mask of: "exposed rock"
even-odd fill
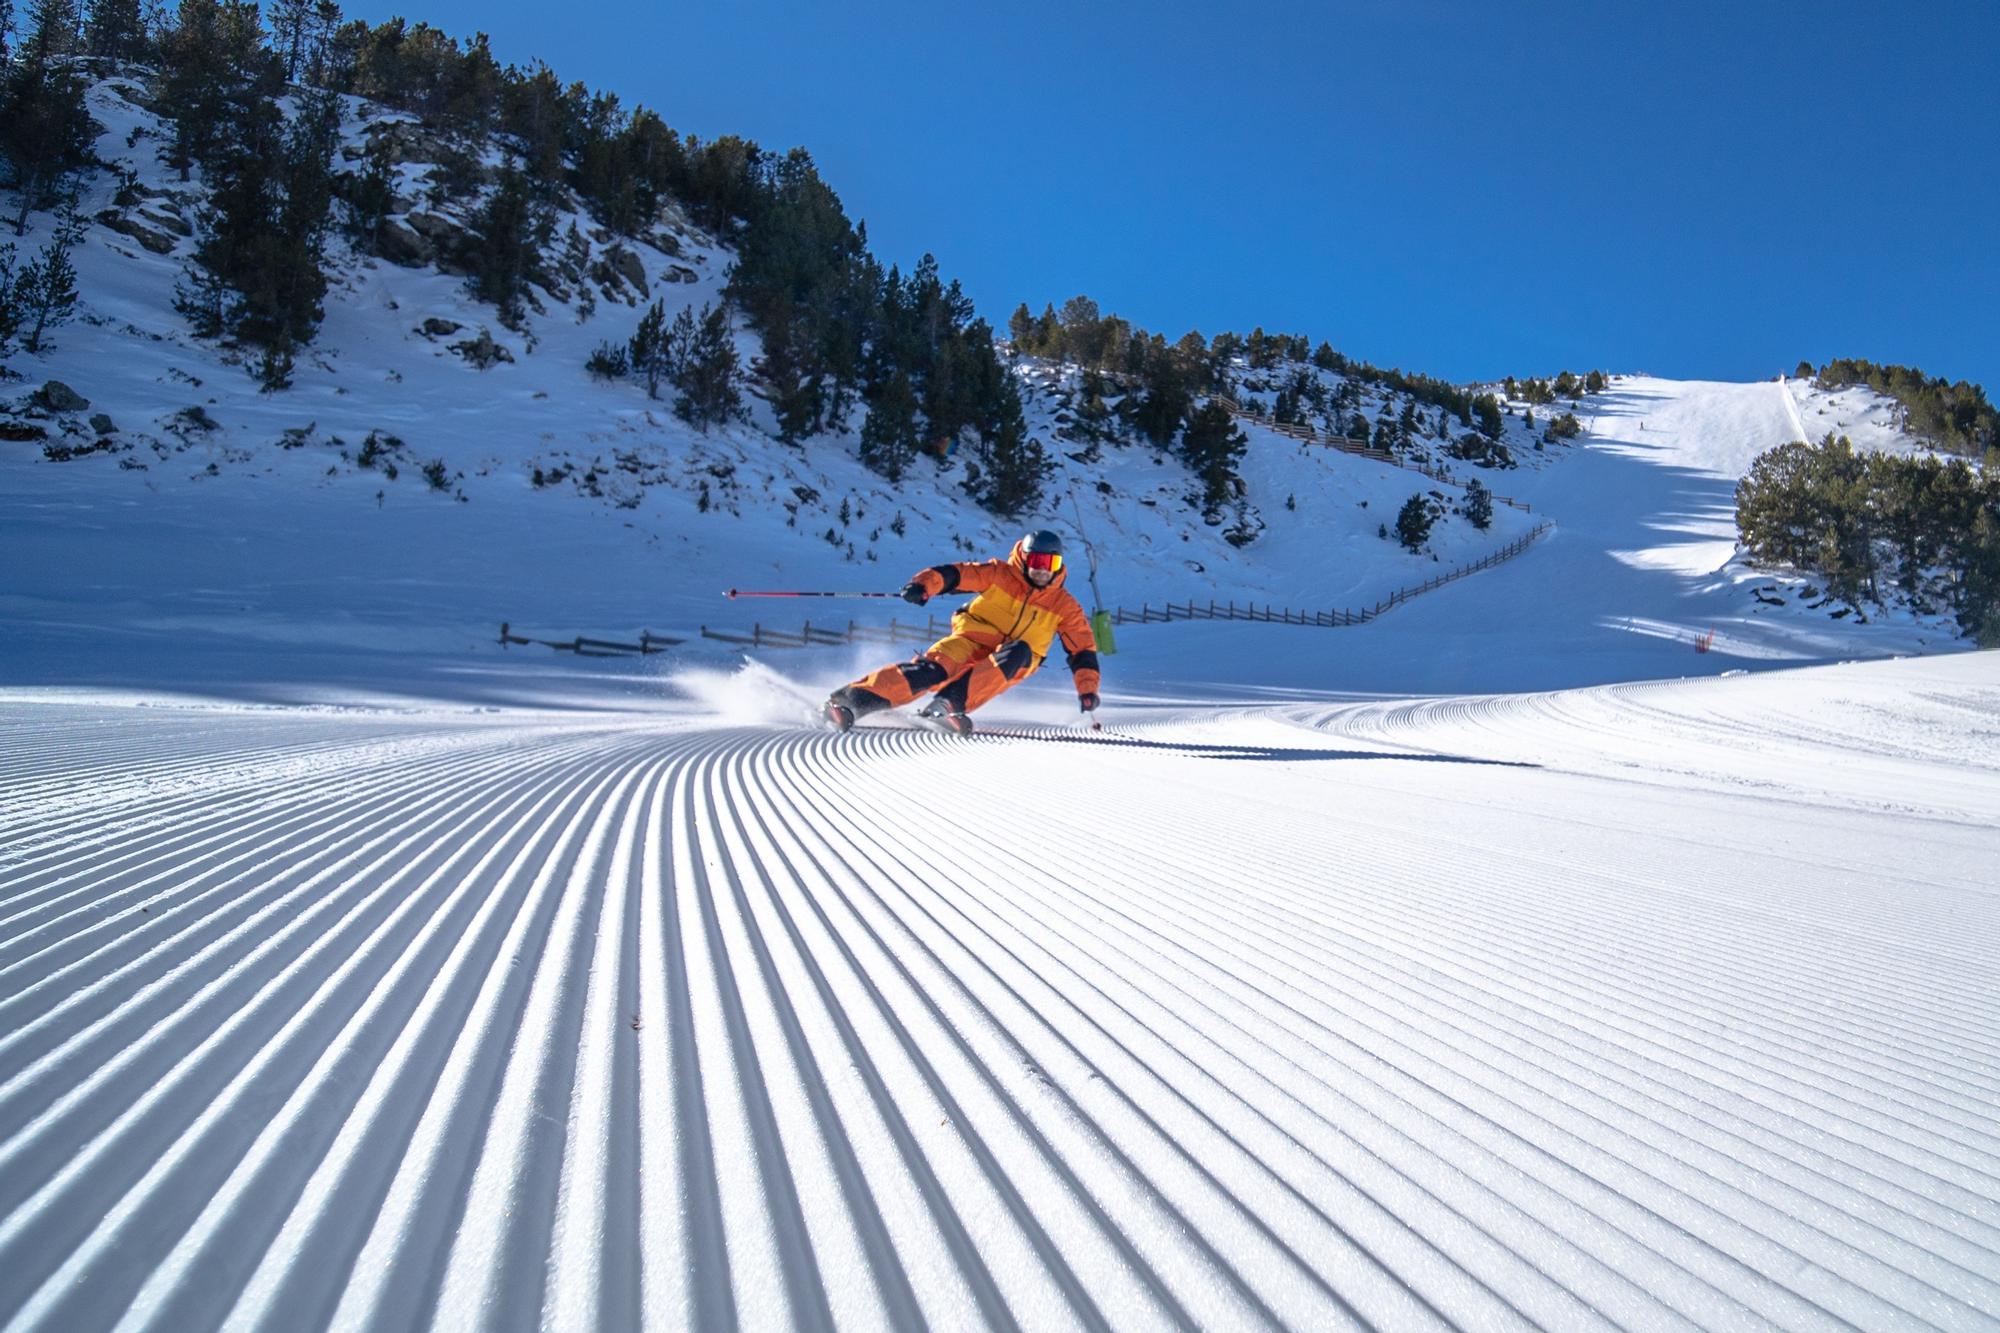
[[[90,402],[61,381],[51,380],[30,395],[29,401],[33,406],[52,413],[79,412],[89,409]]]
[[[142,209],[139,214],[147,221],[158,225],[179,236],[185,237],[193,235],[193,227],[176,213],[169,213],[154,209]]]
[[[91,415],[89,422],[91,428],[101,436],[107,436],[117,433],[117,428],[112,418],[102,412]]]
[[[13,420],[0,420],[0,441],[15,442],[28,442],[44,440],[48,437],[46,429],[35,424]]]
[[[459,332],[463,326],[453,321],[436,317],[430,317],[425,320],[420,330],[425,335],[431,337],[443,337]]]
[[[437,214],[414,211],[407,215],[408,222],[433,246],[433,261],[441,272],[462,276],[470,272],[457,259],[466,246],[466,231],[459,223]]]
[[[169,428],[192,429],[208,432],[219,429],[221,424],[210,416],[202,405],[195,405],[183,409],[174,415]]]
[[[176,238],[152,229],[132,218],[111,209],[97,214],[96,220],[109,229],[131,238],[148,250],[157,254],[166,254],[171,252],[177,244]]]
[[[692,283],[698,281],[698,276],[695,271],[679,264],[669,266],[662,276],[664,281],[671,283]]]
[[[494,341],[489,330],[482,328],[478,338],[453,344],[452,348],[478,369],[484,371],[497,362],[513,363],[514,357],[506,347]]]
[[[623,245],[611,246],[593,267],[592,274],[602,285],[615,290],[621,283],[635,288],[642,298],[649,294],[644,265],[637,254]]]
[[[86,444],[46,443],[43,447],[43,456],[50,461],[61,462],[95,454],[117,452],[119,447],[110,439],[102,439]]]
[[[407,223],[425,238],[435,244],[443,242],[459,233],[461,229],[455,223],[435,213],[412,211],[407,216]]]
[[[410,163],[433,164],[440,160],[449,147],[445,137],[409,120],[375,122],[367,129],[371,149],[377,141],[384,143],[387,162],[393,167]],[[356,160],[364,154],[352,151],[349,158]]]
[[[435,255],[435,250],[431,243],[409,226],[397,220],[385,220],[380,226],[377,236],[377,251],[385,260],[406,267],[425,267],[430,265]]]

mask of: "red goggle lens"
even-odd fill
[[[1044,570],[1052,573],[1061,571],[1063,564],[1062,555],[1043,552],[1026,552],[1025,557],[1025,566],[1031,570]]]

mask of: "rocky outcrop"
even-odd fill
[[[608,298],[634,304],[650,295],[643,262],[635,252],[626,246],[613,244],[591,266],[590,275]]]
[[[505,346],[494,341],[489,330],[482,328],[477,338],[452,344],[452,350],[458,353],[477,369],[484,371],[499,362],[512,363],[515,358]]]
[[[414,229],[403,222],[391,219],[383,221],[376,236],[376,251],[382,258],[400,266],[417,268],[428,267],[436,256],[435,247]]]
[[[432,259],[439,271],[463,277],[470,271],[457,261],[466,246],[466,230],[457,221],[436,213],[413,211],[406,216],[407,223],[432,247]]]
[[[140,209],[140,217],[143,221],[157,226],[182,237],[193,236],[193,227],[177,213],[168,212],[155,208]]]
[[[32,407],[51,413],[73,413],[85,411],[90,407],[90,402],[63,382],[51,380],[30,395],[29,402]]]
[[[427,165],[440,162],[452,147],[447,137],[410,120],[382,120],[369,125],[367,131],[368,149],[350,147],[342,153],[347,161],[359,161],[378,144],[382,145],[387,162],[392,167],[413,163]]]
[[[178,242],[175,236],[149,226],[130,216],[114,210],[106,210],[96,215],[98,223],[113,231],[132,239],[151,252],[164,255],[172,252]]]

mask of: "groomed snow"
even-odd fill
[[[6,702],[0,853],[0,1307],[18,1328],[281,1326],[1161,1325],[1335,1327],[1990,1327],[2000,1315],[2000,908],[2000,668],[1989,654],[1534,695],[1391,703],[1132,707],[1105,733],[1030,723],[966,741],[919,730],[717,725],[715,711],[784,707],[785,679],[762,671],[689,685],[708,702],[657,712],[316,711],[142,702]]]

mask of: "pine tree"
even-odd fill
[[[1165,447],[1171,445],[1186,419],[1192,398],[1178,360],[1166,347],[1163,339],[1155,333],[1143,349],[1142,388],[1136,402],[1128,397],[1133,424],[1154,446]]]
[[[899,482],[919,447],[917,424],[917,397],[907,374],[895,367],[881,367],[864,386],[862,396],[867,413],[860,432],[860,455],[862,463],[893,482]]]
[[[307,59],[309,42],[313,27],[314,0],[269,0],[269,21],[272,48],[283,63],[286,82],[298,83],[301,69]]]
[[[64,59],[76,47],[76,17],[72,0],[35,0],[30,34],[15,60],[0,73],[0,154],[10,166],[18,201],[14,234],[23,235],[28,214],[59,199],[63,179],[89,162],[91,141],[96,131],[85,106],[83,80]]]
[[[1493,514],[1493,497],[1491,491],[1477,479],[1473,477],[1465,487],[1465,515],[1475,528],[1484,532],[1490,527]]]
[[[186,181],[196,163],[207,165],[226,145],[231,123],[246,113],[238,104],[255,78],[254,50],[245,48],[246,28],[255,29],[254,5],[246,22],[245,7],[230,0],[181,0],[174,27],[161,42],[165,76],[164,101],[175,108],[172,142],[163,157]]]
[[[631,371],[644,381],[649,397],[657,399],[660,380],[669,377],[672,367],[671,350],[662,303],[656,300],[642,317],[628,345],[628,360]]]
[[[1036,349],[1032,343],[1035,326],[1035,321],[1026,302],[1022,301],[1009,318],[1008,326],[1010,339],[1017,354],[1036,355]]]
[[[1233,495],[1237,479],[1235,468],[1247,446],[1247,437],[1236,426],[1227,409],[1212,399],[1189,415],[1179,448],[1181,457],[1203,486],[1203,506],[1205,513],[1213,516]]]
[[[219,242],[222,214],[212,205],[200,209],[196,221],[197,248],[193,262],[185,265],[173,298],[174,307],[189,323],[190,330],[197,338],[221,338],[228,329],[233,311],[235,298],[222,266],[227,257]]]
[[[1096,302],[1087,296],[1079,294],[1066,301],[1059,315],[1068,358],[1080,365],[1093,366],[1100,364],[1104,350],[1101,312]]]
[[[1394,524],[1394,530],[1398,540],[1404,547],[1413,553],[1420,551],[1429,537],[1434,521],[1434,516],[1430,505],[1425,496],[1420,493],[1411,496],[1402,507]]]
[[[92,0],[89,17],[85,31],[85,47],[90,54],[118,61],[141,59],[145,53],[145,32],[139,0]]]
[[[333,90],[344,90],[350,85],[354,69],[358,22],[344,31],[338,0],[314,0],[308,43],[307,79],[313,86]]]
[[[1039,440],[1028,437],[1017,391],[1009,405],[1003,405],[984,433],[986,468],[976,484],[975,498],[982,507],[1001,515],[1016,516],[1038,507],[1049,460]]]
[[[15,299],[19,323],[28,327],[23,348],[32,355],[43,350],[45,331],[71,319],[79,296],[76,270],[70,259],[70,252],[83,233],[82,221],[72,211],[67,213],[42,250],[38,259],[27,267],[15,281]]]
[[[824,397],[817,379],[805,375],[802,370],[802,360],[794,346],[796,324],[789,320],[781,319],[765,329],[763,338],[764,354],[753,363],[753,372],[761,385],[778,421],[780,441],[797,446],[811,435],[824,410]]]
[[[339,98],[323,93],[305,98],[289,133],[274,99],[276,68],[267,63],[218,141],[208,168],[211,206],[204,212],[195,251],[175,300],[199,336],[228,337],[263,352],[257,373],[267,389],[288,385],[296,350],[310,342],[321,320],[327,280],[322,260],[332,192],[332,157],[339,138]]]
[[[1044,310],[1035,320],[1031,341],[1033,354],[1042,357],[1059,359],[1065,355],[1061,324],[1052,304],[1045,304]]]
[[[527,179],[510,157],[502,167],[494,190],[471,221],[460,258],[468,270],[471,289],[478,298],[497,307],[502,324],[511,329],[521,329],[526,314],[530,283],[542,277],[541,247],[548,241],[553,224],[553,212],[535,202]]]
[[[1028,437],[1018,383],[993,353],[990,341],[973,341],[970,370],[979,417],[977,429],[977,458],[969,468],[965,488],[980,505],[994,512],[1012,515],[1030,510],[1039,503],[1049,460],[1039,440]],[[1094,372],[1086,372],[1086,380],[1095,380]],[[973,327],[983,333],[983,321]]]
[[[332,94],[317,92],[304,95],[285,141],[280,165],[282,197],[278,207],[276,234],[266,238],[256,283],[245,285],[248,309],[237,335],[266,351],[259,374],[267,388],[283,387],[289,380],[295,351],[311,342],[323,317],[323,302],[328,283],[324,260],[334,188],[333,159],[340,138],[341,102]]]
[[[738,382],[739,360],[725,307],[704,307],[697,332],[681,346],[686,349],[680,361],[676,382],[680,392],[673,407],[677,415],[704,431],[735,416],[742,409]]]
[[[382,228],[396,205],[395,183],[396,177],[391,158],[390,140],[384,134],[369,138],[361,172],[340,176],[338,183],[352,211],[352,225],[357,243],[370,253],[378,252]]]
[[[0,244],[0,358],[12,351],[13,342],[23,318],[22,297],[15,270],[17,247],[13,242]]]
[[[1498,439],[1505,425],[1498,400],[1492,394],[1481,394],[1474,399],[1473,410],[1478,419],[1478,427],[1482,433],[1491,438]]]

